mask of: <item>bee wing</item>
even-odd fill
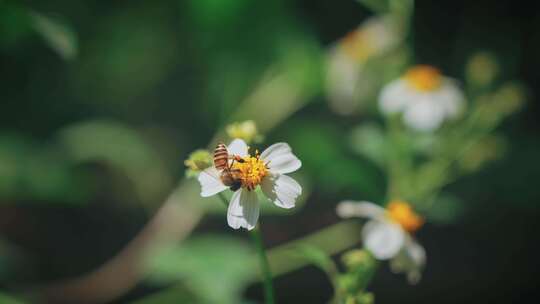
[[[228,187],[223,184],[220,178],[220,173],[216,168],[212,166],[204,170],[199,174],[198,179],[201,185],[201,196],[205,197],[214,195],[222,191],[227,189]]]

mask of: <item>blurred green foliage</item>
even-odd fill
[[[0,303],[7,304],[20,304],[27,303],[21,300],[6,294],[2,293],[0,293]]]
[[[77,55],[78,49],[76,33],[69,27],[49,17],[44,16],[37,13],[32,13],[31,16],[33,26],[36,32],[40,34],[50,47],[58,53],[62,57],[67,60],[74,59]]]
[[[0,45],[7,46],[15,45],[33,33],[39,35],[47,45],[65,60],[72,60],[77,56],[78,48],[77,38],[76,34],[70,25],[66,24],[65,21],[60,21],[58,17],[47,16],[33,11],[24,5],[14,1],[2,1],[0,4]]]
[[[540,145],[528,134],[522,135],[519,120],[498,134],[491,134],[506,117],[522,108],[529,92],[513,79],[519,47],[510,45],[502,50],[477,52],[478,39],[468,32],[456,42],[456,59],[449,60],[407,34],[414,1],[357,1],[357,14],[322,25],[300,13],[295,3],[284,1],[257,2],[242,0],[137,1],[128,3],[86,3],[62,1],[27,3],[0,0],[0,53],[3,72],[1,85],[3,109],[0,115],[0,202],[5,208],[35,205],[81,207],[104,197],[106,202],[122,202],[122,208],[143,209],[149,218],[186,174],[183,162],[194,149],[204,149],[217,140],[227,140],[223,129],[228,123],[252,119],[266,139],[260,146],[286,140],[304,164],[296,176],[305,190],[294,210],[283,210],[264,202],[263,216],[292,215],[303,211],[322,214],[312,230],[332,220],[334,205],[344,197],[384,202],[388,197],[387,188],[395,186],[422,207],[429,222],[450,225],[474,209],[478,181],[501,190],[497,199],[537,209],[538,191],[518,181],[538,177],[522,170],[539,167],[535,158]],[[154,285],[176,284],[174,288],[139,303],[166,303],[171,302],[240,303],[244,288],[258,278],[252,249],[242,239],[197,233],[183,243],[151,256],[148,272]],[[425,60],[449,68],[451,75],[464,74],[464,89],[476,102],[469,118],[449,125],[436,136],[413,134],[377,116],[376,98],[382,86],[400,75],[408,65]],[[362,62],[359,86],[364,94],[348,117],[332,113],[324,94],[329,50],[348,32],[372,16],[390,17],[400,31],[397,45]],[[360,225],[345,222],[270,251],[270,261],[277,276],[312,262],[332,274],[331,256],[360,241]],[[210,212],[203,224],[224,226],[225,209],[218,199],[200,199],[196,180],[182,181],[180,198]],[[458,176],[474,173],[464,189],[472,193],[465,199],[440,188],[455,184]],[[393,165],[399,185],[391,185],[384,170]],[[495,165],[490,162],[505,155],[516,161]],[[358,303],[371,303],[373,296],[363,293]],[[355,271],[351,271],[354,280],[345,284],[358,289]],[[17,303],[0,294],[0,303]],[[414,29],[420,33],[430,29],[419,24]],[[283,227],[295,231],[296,220]],[[503,139],[507,131],[520,136]],[[325,36],[321,27],[332,28]],[[483,167],[489,173],[475,173]],[[9,278],[9,268],[1,278]],[[22,225],[33,225],[23,219]]]
[[[6,135],[0,136],[0,192],[3,198],[2,203],[24,201],[28,203],[36,202],[49,203],[82,203],[88,199],[88,192],[92,187],[86,183],[90,180],[83,175],[72,170],[73,165],[66,156],[64,152],[55,145],[37,143],[35,140],[22,136],[4,134]],[[39,149],[40,153],[36,153]]]
[[[172,181],[168,171],[156,152],[144,138],[133,129],[116,122],[98,121],[90,121],[72,125],[60,131],[60,141],[70,158],[76,163],[80,163],[96,161],[103,162],[118,171],[123,173],[134,185],[134,189],[141,201],[148,203],[152,203],[162,198],[171,187]],[[118,189],[118,193],[122,193],[122,189]]]
[[[314,119],[307,119],[289,123],[289,127],[283,131],[290,144],[295,148],[295,152],[303,161],[303,171],[309,176],[322,192],[335,193],[345,190],[358,193],[367,199],[377,199],[384,195],[384,180],[377,168],[357,157],[352,156],[347,152],[348,144],[342,130],[330,121],[326,122]]]
[[[245,284],[253,280],[258,272],[258,268],[254,254],[249,246],[240,239],[216,235],[202,235],[186,241],[181,246],[174,248],[169,248],[160,253],[152,255],[149,261],[149,273],[152,279],[158,281],[170,281],[181,280],[197,297],[196,303],[238,303],[241,298],[242,289]]]

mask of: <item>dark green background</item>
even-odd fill
[[[0,197],[0,228],[3,235],[29,253],[25,267],[14,277],[2,277],[3,286],[17,289],[33,283],[80,274],[104,262],[138,232],[150,215],[139,203],[127,204],[121,201],[133,190],[122,175],[99,162],[81,165],[70,163],[56,145],[58,132],[65,126],[90,119],[102,119],[128,126],[144,134],[174,180],[184,177],[183,160],[191,150],[205,146],[215,132],[256,84],[264,70],[288,52],[297,40],[323,48],[341,37],[370,15],[369,11],[353,1],[232,1],[226,5],[217,1],[106,1],[88,2],[58,1],[3,1],[0,29],[0,143],[20,157],[19,162],[37,166],[30,172],[55,172],[60,177],[57,183],[46,173],[36,179],[18,178],[15,190]],[[540,84],[540,13],[536,5],[513,1],[417,1],[413,20],[415,62],[436,65],[451,77],[462,78],[467,57],[479,50],[490,50],[499,58],[502,69],[502,80],[520,79],[527,86],[529,98],[524,110],[508,119],[498,130],[509,140],[504,158],[449,186],[447,190],[462,199],[466,206],[461,217],[449,224],[429,224],[417,236],[428,251],[427,267],[421,284],[410,288],[402,276],[394,276],[384,266],[371,285],[379,303],[521,303],[529,296],[537,296],[539,212],[540,150],[537,89]],[[353,198],[377,200],[384,196],[385,176],[373,165],[356,158],[346,148],[346,133],[365,117],[344,118],[331,113],[322,94],[317,94],[307,105],[268,134],[268,141],[289,140],[304,162],[304,169],[317,185],[305,209],[291,217],[265,217],[265,233],[268,246],[277,245],[338,221],[333,205],[341,199]],[[59,15],[78,35],[79,55],[67,62],[53,52],[13,8]],[[311,266],[276,279],[278,303],[321,303],[331,295],[331,288],[323,274]],[[203,221],[197,231],[223,231],[222,218],[210,217]],[[142,284],[118,303],[154,292],[155,288]],[[347,161],[351,172],[346,174],[330,165],[334,157]],[[246,291],[247,298],[262,299],[261,288],[255,284]],[[335,146],[335,150],[320,154],[316,144]],[[119,188],[125,189],[125,196],[110,194]],[[38,187],[52,179],[50,189]],[[171,186],[155,196],[164,198]],[[364,187],[358,187],[355,178],[361,178]],[[277,234],[285,224],[287,235]]]

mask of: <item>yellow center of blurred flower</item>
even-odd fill
[[[419,65],[409,69],[406,73],[404,77],[408,84],[409,84],[417,90],[425,92],[437,90],[440,87],[442,82],[442,78],[441,74],[439,70],[431,66],[425,65]]]
[[[394,221],[401,225],[403,229],[411,233],[417,230],[422,226],[424,222],[423,218],[416,214],[409,204],[403,201],[397,200],[393,200],[388,204],[387,208],[388,216]]]
[[[340,45],[347,55],[353,59],[362,62],[369,58],[373,52],[373,48],[369,47],[367,36],[364,32],[360,30],[356,30],[349,33],[342,39]]]
[[[254,190],[256,186],[260,184],[262,180],[268,173],[268,169],[264,163],[259,157],[258,153],[254,156],[248,156],[243,158],[243,162],[235,161],[233,165],[233,169],[239,169],[239,175],[242,181],[242,186],[250,190]]]

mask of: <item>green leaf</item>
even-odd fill
[[[185,242],[180,246],[170,248],[150,257],[148,271],[152,280],[161,281],[181,280],[205,303],[239,303],[242,291],[247,284],[255,279],[258,272],[255,256],[250,246],[245,242],[236,238],[213,235],[207,235],[194,238]]]
[[[306,258],[297,253],[298,248],[305,246],[314,247],[328,255],[332,255],[351,247],[360,242],[360,233],[362,226],[356,221],[343,221],[324,228],[299,239],[294,240],[282,245],[272,248],[267,252],[273,275],[278,276],[295,270],[308,264]]]
[[[301,245],[297,246],[295,253],[299,255],[307,260],[325,272],[329,276],[332,281],[334,280],[337,273],[337,269],[334,262],[328,254],[324,251],[314,246],[303,244]]]
[[[64,159],[63,155],[55,145],[38,143],[32,138],[15,134],[0,134],[0,198],[8,199],[4,201],[26,202],[69,203],[80,203],[85,202],[89,193],[89,188],[85,183],[85,177],[72,167],[70,162]]]
[[[31,13],[32,23],[35,31],[43,38],[50,48],[57,52],[64,60],[72,60],[77,56],[78,50],[78,45],[76,33],[65,23],[55,18],[47,16],[35,12]]]
[[[112,121],[92,120],[71,125],[59,131],[59,139],[74,162],[102,162],[124,174],[134,185],[139,198],[144,202],[153,202],[159,199],[171,188],[172,178],[156,152],[139,132],[128,126]]]
[[[3,292],[0,292],[0,303],[5,304],[22,304],[27,303],[24,301],[11,296]]]
[[[183,285],[175,285],[175,286],[161,290],[155,293],[129,303],[134,304],[153,304],[176,303],[201,303],[194,294]]]

